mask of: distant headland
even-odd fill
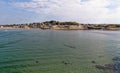
[[[58,30],[120,30],[120,25],[118,24],[86,24],[75,22],[61,22],[52,20],[52,21],[38,22],[34,23],[20,24],[14,24],[4,25],[0,25],[0,29],[40,29],[47,30],[45,29]]]

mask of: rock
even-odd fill
[[[39,61],[36,61],[36,63],[39,63]]]
[[[96,63],[96,61],[91,61],[92,63]]]
[[[72,63],[64,61],[61,62],[65,65],[72,65]]]
[[[68,63],[64,61],[61,62],[66,65],[68,64]]]
[[[70,48],[74,48],[75,49],[77,47],[65,44],[63,45]]]
[[[97,56],[100,58],[105,57],[103,56]]]
[[[120,61],[120,57],[115,57],[111,60],[116,61]]]
[[[97,65],[95,66],[97,69],[106,70],[119,71],[120,73],[120,63],[115,64],[117,63],[113,64],[105,64],[104,66],[100,65]]]
[[[95,65],[96,68],[100,70],[109,70],[116,73],[120,73],[120,57],[115,57],[112,59],[114,63],[102,65]]]
[[[96,68],[101,70],[105,70],[105,67],[101,65],[95,65]]]
[[[105,64],[105,68],[111,70],[116,71],[114,70],[118,70],[116,68],[116,64]]]

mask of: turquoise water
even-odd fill
[[[112,58],[119,56],[120,56],[120,38],[119,40],[120,35],[120,31],[101,31],[93,30],[89,31],[85,30],[76,31],[72,31],[52,30],[6,30],[0,30],[0,73],[119,73],[117,72],[113,72],[109,70],[105,71],[99,70],[96,68],[95,69],[95,65],[102,65],[106,64],[113,63]]]

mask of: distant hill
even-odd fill
[[[34,23],[20,24],[16,24],[4,25],[0,25],[0,29],[44,29],[45,31],[45,29],[60,30],[94,30],[92,29],[97,30],[120,30],[120,25],[118,24],[85,24],[72,21],[74,22],[62,22],[51,20],[52,21],[38,22]]]

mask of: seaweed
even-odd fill
[[[91,63],[95,64],[97,62],[95,61],[91,61]]]
[[[97,56],[100,58],[105,57],[103,56]]]
[[[66,61],[62,61],[63,64],[66,65],[72,65],[72,63]]]
[[[96,67],[97,69],[105,71],[106,70],[112,71],[113,73],[117,72],[115,73],[120,73],[120,57],[115,57],[111,60],[113,60],[113,63],[102,65],[95,65],[95,69]]]
[[[101,65],[95,65],[96,68],[100,70],[105,70],[105,67]]]
[[[120,57],[115,57],[111,60],[115,61],[120,62]]]
[[[34,61],[37,63],[39,63],[39,61]]]
[[[63,61],[61,62],[65,65],[72,65],[72,64],[67,58],[67,61]]]
[[[70,48],[72,48],[76,49],[76,47],[71,45],[65,44],[63,45]]]
[[[63,61],[61,62],[65,65],[69,64],[65,61]]]

